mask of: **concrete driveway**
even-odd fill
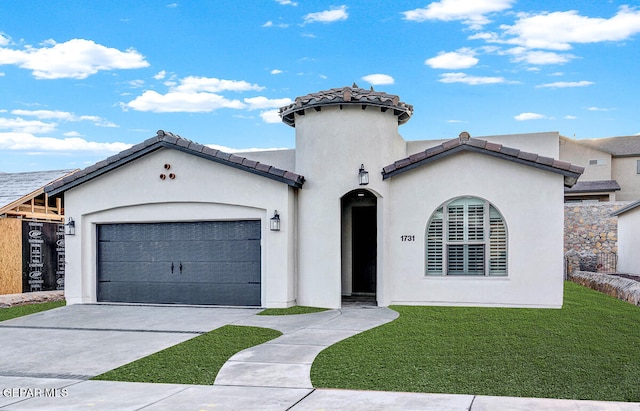
[[[99,305],[72,305],[6,321],[0,323],[0,345],[3,354],[0,358],[0,376],[76,379],[84,380],[225,325],[243,320],[256,314],[258,309],[162,306]]]

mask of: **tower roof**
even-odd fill
[[[403,124],[408,121],[413,113],[413,106],[400,101],[399,96],[375,91],[374,92],[373,87],[369,90],[360,88],[354,83],[352,87],[335,88],[305,95],[296,98],[294,103],[280,108],[279,113],[284,123],[295,128],[295,113],[304,114],[304,109],[315,108],[319,111],[322,106],[345,105],[360,105],[364,108],[368,106],[380,107],[383,112],[389,109],[393,109],[399,125]]]

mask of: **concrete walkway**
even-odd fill
[[[631,410],[640,411],[640,403],[626,403],[435,394],[313,389],[309,375],[312,361],[321,350],[338,341],[397,318],[397,312],[385,308],[369,307],[355,307],[296,316],[254,316],[260,310],[192,307],[93,305],[81,305],[61,308],[0,323],[0,410],[328,410],[470,410],[474,411],[499,410]],[[214,385],[208,386],[91,381],[87,378],[226,324],[247,325],[274,328],[284,333],[281,337],[236,354],[220,370]]]

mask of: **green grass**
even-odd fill
[[[281,335],[280,331],[264,328],[227,325],[156,353],[92,378],[98,380],[162,383],[192,384],[209,385],[213,384],[218,371],[227,360],[236,353],[242,350],[268,341]]]
[[[54,302],[51,302],[32,304],[4,308],[0,308],[0,321],[2,321],[27,315],[56,308],[61,307],[65,305],[65,301],[58,301]]]
[[[325,311],[328,309],[322,308],[302,306],[293,306],[288,308],[273,308],[265,309],[257,315],[289,315],[306,314]]]
[[[441,393],[627,401],[640,401],[640,308],[573,283],[565,283],[564,309],[529,309],[392,306],[401,315],[397,320],[340,342],[322,351],[313,364],[311,375],[314,387]]]

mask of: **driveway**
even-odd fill
[[[3,354],[0,358],[0,375],[11,377],[61,378],[66,379],[87,379],[230,323],[237,322],[257,314],[259,309],[163,306],[103,305],[72,305],[6,321],[0,323],[0,345]]]

